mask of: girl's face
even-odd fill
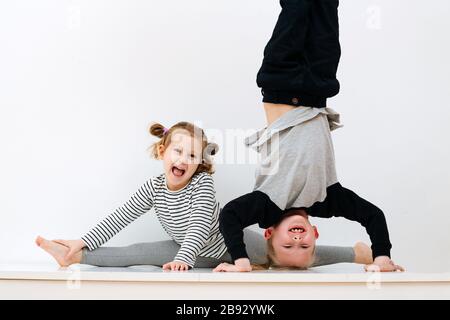
[[[265,234],[266,241],[271,238],[275,256],[275,260],[279,266],[288,267],[303,267],[309,265],[313,262],[315,246],[315,242],[319,235],[316,227],[311,225],[305,210],[294,210],[290,213],[286,214],[281,222],[277,226],[266,229]]]
[[[165,174],[168,188],[173,191],[179,190],[188,184],[190,180],[196,171],[199,165],[202,161],[202,141],[193,137],[189,133],[178,130],[172,133],[170,144],[166,148],[162,145],[159,146],[159,158],[163,160]]]

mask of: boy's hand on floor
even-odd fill
[[[86,245],[83,240],[80,239],[74,240],[55,239],[57,240],[52,240],[55,242],[65,246],[69,248],[69,251],[65,257],[66,260],[71,260],[74,254],[75,254],[84,248]]]
[[[173,261],[168,263],[167,263],[162,266],[163,270],[178,271],[185,271],[189,270],[189,265],[186,264],[186,263],[179,261]]]
[[[245,258],[240,258],[242,259],[237,259],[234,264],[224,263],[222,263],[216,267],[213,271],[214,272],[248,272],[252,271],[252,268],[249,259]]]
[[[393,272],[398,271],[402,272],[405,271],[403,267],[395,264],[388,256],[380,256],[375,258],[373,264],[367,265],[365,267],[365,271],[370,272]]]

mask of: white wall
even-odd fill
[[[49,261],[49,257],[34,246],[34,236],[76,238],[122,203],[148,178],[161,172],[161,164],[149,158],[145,150],[154,140],[145,131],[153,119],[169,126],[180,120],[194,121],[209,130],[256,129],[263,126],[265,119],[255,78],[262,59],[262,51],[271,33],[279,12],[279,2],[274,0],[71,1],[0,1],[0,198],[0,263]],[[411,270],[441,271],[450,269],[449,197],[450,184],[449,119],[449,55],[450,2],[443,0],[421,1],[415,0],[347,0],[340,3],[342,57],[338,75],[342,85],[341,93],[330,101],[330,107],[340,112],[345,127],[333,133],[339,179],[341,183],[382,208],[387,216],[393,244],[393,259]],[[254,165],[224,163],[218,166],[215,178],[218,198],[223,203],[252,189]],[[322,244],[350,245],[360,239],[368,241],[365,231],[357,224],[339,219],[326,221],[313,219],[319,226]],[[167,238],[153,215],[149,214],[134,223],[108,244],[117,245]],[[222,153],[232,151],[222,146]]]

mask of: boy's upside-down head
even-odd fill
[[[267,267],[290,267],[302,269],[306,269],[314,263],[315,243],[319,236],[316,226],[312,226],[305,211],[301,209],[290,209],[285,212],[281,221],[275,225],[268,228],[264,231],[264,236],[267,241]]]

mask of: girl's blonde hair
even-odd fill
[[[214,174],[214,168],[212,158],[219,150],[218,144],[214,143],[208,142],[206,135],[202,129],[189,122],[179,122],[168,129],[159,123],[154,123],[150,126],[149,131],[150,134],[161,139],[150,146],[147,150],[149,150],[153,158],[158,159],[159,154],[158,153],[159,146],[162,145],[166,148],[170,145],[174,132],[178,130],[183,130],[192,137],[201,139],[202,145],[202,161],[199,165],[195,173],[206,172],[210,174]]]

